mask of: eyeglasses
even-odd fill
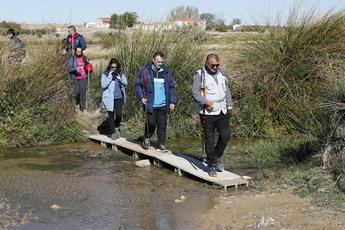
[[[217,68],[221,65],[219,64],[211,64],[209,65],[213,68],[217,67]]]
[[[117,67],[112,66],[111,65],[111,69],[116,69],[118,67],[116,66]]]

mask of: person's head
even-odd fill
[[[117,72],[117,70],[121,69],[121,66],[119,62],[116,58],[111,58],[110,60],[106,71],[108,72],[113,71],[113,72]]]
[[[160,69],[161,67],[164,63],[165,56],[162,52],[158,51],[154,53],[152,63],[153,61],[153,63],[157,69]]]
[[[75,48],[75,53],[77,57],[81,57],[83,55],[83,51],[80,47],[76,47],[78,48]]]
[[[68,25],[68,33],[69,35],[73,35],[76,31],[76,27],[74,25],[70,25],[69,27]]]
[[[15,34],[15,30],[11,28],[9,29],[8,30],[6,33],[8,37],[12,38]]]
[[[218,69],[220,65],[219,62],[219,57],[218,55],[214,53],[211,53],[207,55],[206,60],[206,64],[211,71],[216,72]]]

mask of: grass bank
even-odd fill
[[[72,88],[68,76],[66,65],[66,60],[61,56],[60,41],[57,41],[54,45],[43,42],[34,49],[30,50],[30,56],[22,66],[16,69],[11,68],[4,60],[0,68],[0,145],[7,146],[16,146],[31,145],[44,143],[47,144],[61,142],[69,142],[81,139],[79,128],[74,118],[74,103],[72,99]]]

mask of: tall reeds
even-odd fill
[[[127,75],[129,83],[127,91],[127,102],[125,115],[129,125],[132,124],[132,130],[136,132],[142,121],[141,117],[143,116],[142,106],[135,96],[134,85],[136,74],[144,65],[152,60],[152,56],[155,51],[161,51],[166,54],[166,62],[174,76],[177,90],[177,105],[176,110],[170,115],[170,126],[169,135],[174,136],[180,136],[197,132],[195,126],[198,122],[195,110],[195,104],[191,95],[192,82],[194,74],[202,65],[204,57],[204,53],[201,46],[206,40],[206,35],[203,31],[195,30],[166,30],[163,28],[157,27],[150,30],[143,29],[120,31],[103,36],[102,40],[104,46],[112,50],[111,56],[117,58],[123,66],[124,71]]]
[[[67,68],[67,61],[61,54],[61,49],[58,42],[52,45],[41,41],[41,44],[35,48],[30,47],[30,52],[24,64],[17,68],[13,68],[7,64],[4,59],[0,69],[0,145],[9,145],[13,146],[30,145],[37,143],[49,143],[75,140],[80,138],[79,132],[77,128],[77,124],[74,120],[74,109],[71,90],[72,88],[69,82]]]
[[[252,93],[260,99],[261,108],[270,115],[275,125],[282,125],[291,131],[315,134],[324,132],[324,127],[328,121],[322,118],[323,114],[318,105],[332,88],[333,79],[343,78],[343,74],[334,70],[343,66],[345,58],[345,11],[330,12],[320,17],[312,11],[300,16],[296,11],[292,11],[286,25],[273,26],[267,27],[266,34],[262,39],[254,42],[248,43],[242,53],[242,59],[244,63],[243,73],[247,82],[251,85]]]

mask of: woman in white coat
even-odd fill
[[[125,87],[128,84],[127,79],[121,68],[121,66],[117,59],[112,58],[109,63],[106,69],[103,73],[101,79],[101,86],[103,90],[102,100],[102,104],[104,108],[108,111],[108,122],[111,133],[111,138],[116,139],[121,137],[120,129],[120,125],[122,118],[122,114],[125,102],[126,96],[125,91]]]

